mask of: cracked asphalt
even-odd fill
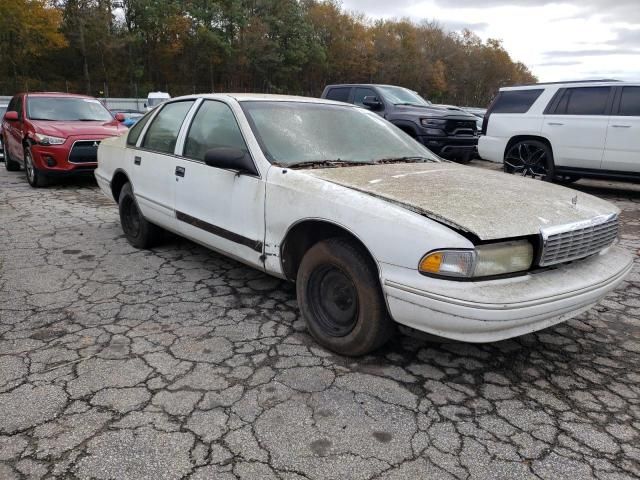
[[[92,181],[76,181],[37,191],[28,187],[23,174],[0,171],[0,478],[197,479],[551,479],[639,479],[640,473],[640,260],[628,281],[588,313],[557,327],[508,341],[476,345],[403,335],[374,355],[358,359],[342,358],[318,347],[304,329],[291,286],[169,234],[153,251],[138,251],[129,246],[121,233],[116,206],[101,194]],[[636,253],[640,247],[640,189],[630,185],[593,182],[576,187],[611,200],[623,210],[622,244]]]

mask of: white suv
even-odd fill
[[[569,182],[584,177],[631,179],[640,179],[640,83],[633,83],[610,81],[590,81],[547,84],[502,88],[486,114],[478,147],[482,159],[502,163],[506,172],[546,179]]]

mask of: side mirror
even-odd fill
[[[15,111],[7,111],[4,116],[4,119],[8,121],[18,121],[19,119],[18,113]]]
[[[147,108],[147,103],[146,102],[143,104],[144,108]]]
[[[116,113],[115,115],[115,119],[119,122],[123,122],[126,120],[126,116],[122,113]]]
[[[374,96],[365,96],[363,99],[363,105],[368,107],[372,109],[373,110],[377,110],[381,109],[383,105],[382,104],[378,98]]]
[[[253,175],[257,175],[258,173],[252,159],[246,151],[240,149],[225,147],[220,147],[209,150],[205,153],[204,161],[207,165],[212,167],[237,171],[239,173],[244,173]]]

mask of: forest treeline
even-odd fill
[[[319,95],[325,84],[339,82],[366,82],[396,84],[413,89],[435,102],[482,106],[487,104],[500,86],[536,81],[526,66],[512,59],[499,40],[483,41],[471,31],[449,32],[435,21],[418,23],[407,20],[371,20],[362,14],[345,11],[337,0],[0,0],[0,94],[10,94],[18,90],[65,90],[101,96],[145,96],[149,90],[167,90],[173,95],[210,91],[247,91]]]

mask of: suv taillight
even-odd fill
[[[500,96],[500,92],[492,101],[487,110],[483,119],[481,134],[482,135],[486,135],[487,133],[489,118],[494,107],[497,101]]]

